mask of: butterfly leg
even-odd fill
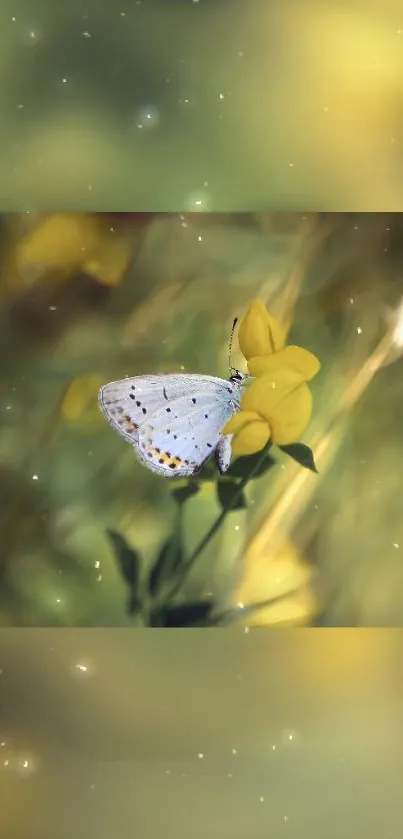
[[[221,437],[219,442],[216,447],[215,452],[215,458],[218,469],[221,474],[223,474],[229,469],[232,453],[232,449],[231,444],[233,435],[226,435],[228,436]]]

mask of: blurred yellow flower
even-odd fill
[[[122,279],[132,257],[134,248],[132,235],[108,226],[107,221],[95,214],[77,213],[55,213],[44,217],[17,245],[15,259],[17,273],[26,278],[32,276],[35,281],[44,277],[58,281],[78,272],[86,273],[108,287],[116,286]]]
[[[262,302],[255,299],[250,305],[239,329],[239,343],[241,351],[247,360],[249,373],[255,380],[246,390],[241,401],[241,410],[232,417],[222,430],[222,435],[233,435],[232,450],[235,455],[249,455],[262,450],[270,440],[280,446],[298,441],[310,421],[312,409],[312,397],[307,384],[320,370],[320,362],[313,354],[303,348],[295,346],[284,346],[284,331]]]

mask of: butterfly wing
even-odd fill
[[[223,471],[229,466],[230,454],[227,445],[225,459],[221,454],[222,439],[220,432],[227,421],[239,407],[239,389],[222,380],[209,381],[209,386],[173,400],[157,410],[148,421],[140,426],[135,446],[139,458],[152,470],[167,477],[178,476],[187,476],[197,473],[212,454],[219,453],[218,462]]]
[[[147,376],[147,375],[128,378],[110,383],[101,388],[99,392],[99,402],[101,411],[107,420],[118,433],[132,445],[137,438],[139,427],[164,405],[187,394],[205,389],[209,391],[220,385],[229,385],[223,380],[218,378],[193,374],[162,375]]]

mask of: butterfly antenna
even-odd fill
[[[232,368],[231,361],[232,351],[234,334],[236,325],[238,321],[238,318],[236,317],[233,322],[230,335],[229,344],[229,353],[228,358],[229,370],[230,372],[236,368]]]

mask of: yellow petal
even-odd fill
[[[255,380],[247,389],[242,399],[241,405],[242,409],[241,413],[248,411],[256,412],[270,425],[272,441],[278,445],[285,445],[298,441],[309,422],[312,410],[312,397],[310,391],[301,374],[289,368],[279,367],[270,375],[266,375]]]
[[[220,433],[223,435],[236,434],[246,425],[250,422],[256,420],[262,420],[258,413],[249,411],[240,411],[233,415],[233,417],[228,421]]]
[[[256,356],[269,355],[282,349],[284,343],[282,330],[280,326],[273,316],[272,317],[261,300],[255,300],[251,302],[245,315],[240,324],[238,336],[239,346],[242,353],[247,360]]]
[[[306,383],[302,383],[293,391],[286,395],[273,411],[271,419],[272,437],[274,443],[280,446],[299,441],[309,423],[312,412],[312,395]]]
[[[248,362],[248,369],[251,376],[258,377],[272,373],[277,367],[282,366],[288,367],[303,375],[305,381],[310,381],[318,372],[320,368],[320,362],[312,353],[305,349],[297,346],[288,346],[274,355],[251,358]]]
[[[232,443],[232,451],[234,455],[250,455],[255,453],[261,451],[268,442],[270,438],[270,428],[267,422],[261,419],[255,419],[245,424],[241,429],[234,437]]]
[[[288,367],[280,367],[276,365],[272,373],[258,378],[247,388],[242,398],[241,404],[242,412],[247,411],[254,411],[270,423],[273,411],[280,402],[294,390],[304,382],[304,378],[301,373],[295,371]]]

